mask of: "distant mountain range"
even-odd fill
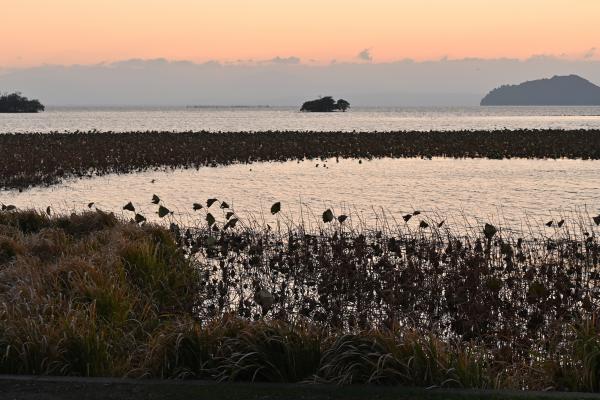
[[[542,79],[529,81],[516,85],[504,85],[489,92],[481,101],[481,106],[492,105],[513,105],[517,106],[540,105],[556,105],[575,106],[600,105],[600,87],[577,75],[569,75],[567,76],[555,76],[549,79]]]

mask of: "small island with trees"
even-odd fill
[[[46,110],[45,109],[44,105],[41,104],[39,100],[35,99],[30,100],[26,97],[21,95],[22,94],[18,92],[8,94],[0,94],[0,113],[35,113]]]
[[[331,112],[340,110],[344,112],[350,107],[350,103],[344,99],[340,99],[336,101],[330,96],[326,96],[321,98],[314,100],[304,102],[300,110],[300,111],[315,112]]]

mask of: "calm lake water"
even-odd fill
[[[152,194],[157,194],[178,217],[190,218],[192,204],[214,197],[227,202],[243,217],[274,222],[269,210],[272,203],[281,201],[283,215],[297,221],[302,217],[310,223],[319,220],[322,212],[331,206],[337,213],[351,213],[354,224],[362,222],[372,227],[377,223],[376,216],[383,212],[400,220],[402,214],[419,210],[422,214],[410,222],[416,225],[421,217],[437,221],[445,219],[456,227],[465,225],[464,215],[471,223],[476,218],[483,222],[496,221],[509,228],[528,230],[522,223],[527,219],[537,228],[550,219],[570,218],[576,209],[596,216],[600,210],[600,161],[564,160],[533,160],[517,159],[505,160],[435,158],[431,160],[409,159],[342,160],[313,161],[235,165],[195,170],[155,171],[124,175],[110,175],[91,179],[73,180],[48,188],[35,188],[22,192],[0,191],[0,202],[25,207],[45,208],[48,204],[63,211],[82,211],[89,202],[95,202],[100,209],[120,212],[123,205],[130,200],[146,216],[155,215],[156,206],[151,203]],[[213,206],[213,212],[220,216],[219,206]]]
[[[497,221],[516,229],[525,229],[522,223],[527,219],[539,225],[550,219],[558,220],[576,210],[596,215],[600,206],[600,161],[562,160],[461,160],[438,158],[432,160],[410,159],[385,159],[359,162],[355,160],[264,163],[164,172],[146,172],[121,176],[111,175],[92,179],[74,180],[48,188],[36,188],[22,192],[0,192],[0,202],[25,207],[45,208],[48,204],[61,211],[82,211],[90,201],[102,209],[120,212],[126,201],[131,201],[149,218],[156,211],[150,200],[153,194],[159,195],[176,214],[189,220],[193,203],[216,197],[231,204],[242,217],[263,219],[273,222],[268,209],[273,202],[282,201],[284,216],[297,220],[318,221],[323,210],[331,207],[338,213],[352,213],[351,222],[374,226],[383,212],[400,219],[402,214],[418,210],[424,213],[410,222],[417,224],[420,217],[434,220],[453,218],[456,225],[464,225],[464,220]],[[292,108],[234,108],[52,108],[41,114],[0,114],[0,132],[107,131],[136,131],[151,130],[174,131],[201,130],[218,131],[303,130],[346,131],[437,130],[545,128],[566,129],[600,129],[600,107],[474,107],[452,108],[358,108],[346,113],[301,113]]]
[[[18,132],[86,131],[95,129],[102,131],[143,131],[147,130],[170,131],[254,131],[277,130],[364,131],[421,130],[477,130],[533,128],[572,129],[600,129],[600,107],[447,107],[379,108],[357,108],[345,113],[300,113],[297,108],[248,108],[244,107],[196,108],[55,108],[49,107],[47,111],[39,114],[0,114],[0,133]]]

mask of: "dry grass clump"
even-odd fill
[[[478,388],[492,387],[486,361],[476,352],[472,352],[466,342],[460,346],[453,346],[430,334],[422,334],[407,330],[376,331],[345,335],[338,337],[325,353],[317,376],[324,381],[342,384],[358,383],[399,384],[417,386],[451,386]]]
[[[484,157],[497,159],[514,157],[529,158],[567,158],[600,159],[600,132],[596,130],[570,130],[520,130],[429,132],[303,132],[281,131],[253,132],[131,132],[123,133],[101,132],[0,134],[0,149],[4,150],[0,162],[0,188],[25,188],[31,185],[56,183],[65,177],[80,177],[111,173],[126,173],[161,167],[193,167],[222,165],[260,161],[283,161],[295,159],[339,157],[349,158],[400,157]]]
[[[295,326],[285,323],[275,321],[268,323],[261,322],[253,324],[248,324],[236,335],[225,340],[219,350],[219,357],[216,361],[216,378],[223,380],[243,380],[277,382],[296,382],[309,379],[319,367],[321,360],[321,353],[323,346],[323,336],[319,331],[307,326]]]
[[[131,358],[171,313],[191,315],[198,301],[194,286],[196,271],[182,255],[167,234],[158,241],[155,232],[159,227],[141,227],[120,223],[115,216],[98,211],[64,217],[51,218],[32,211],[0,213],[0,345],[1,353],[0,371],[7,373],[36,374],[112,375],[123,376],[131,371]]]

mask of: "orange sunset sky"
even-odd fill
[[[419,60],[472,57],[489,58],[509,57],[522,58],[543,54],[574,58],[600,58],[600,0],[370,0],[366,1],[314,0],[293,1],[269,0],[0,0],[0,67],[19,67],[46,64],[88,64],[134,58],[164,58],[202,62],[210,60],[222,61],[257,60],[291,56],[300,57],[303,62],[327,63],[332,60],[353,61],[362,49],[369,49],[375,63],[408,58]]]

